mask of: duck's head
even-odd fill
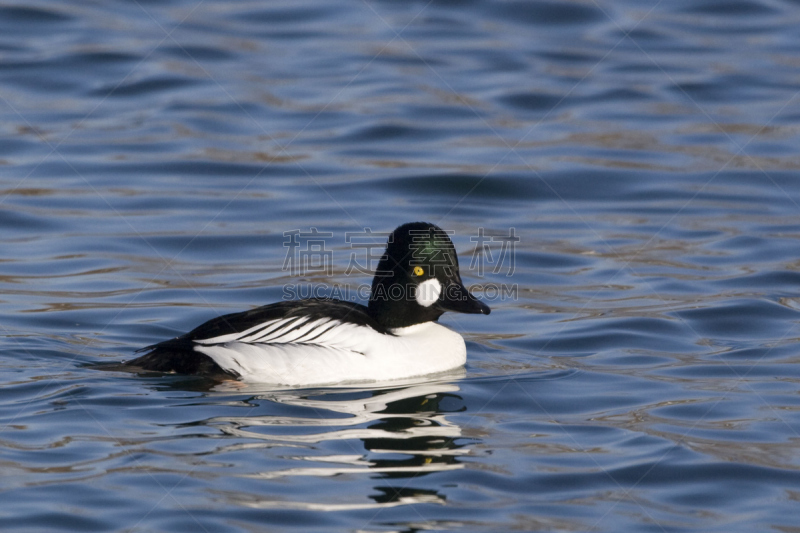
[[[402,225],[393,231],[389,238],[386,250],[379,263],[372,285],[372,291],[369,303],[369,312],[383,327],[396,328],[437,320],[445,311],[490,314],[490,308],[475,298],[464,286],[460,277],[458,259],[452,241],[442,229],[430,223],[416,222]]]

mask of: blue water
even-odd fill
[[[56,0],[2,3],[0,15],[0,525],[2,531],[340,531],[344,532],[495,531],[797,531],[800,520],[800,165],[800,4],[787,0],[558,1],[274,2],[196,0],[87,2]],[[144,376],[97,370],[97,364],[130,359],[136,349],[186,331],[208,319],[318,288],[364,302],[369,259],[365,227],[379,234],[411,220],[429,220],[453,232],[465,282],[494,309],[490,316],[445,315],[441,321],[466,336],[469,362],[464,372],[385,387],[283,391],[172,376]],[[292,255],[285,232],[325,233],[318,269]],[[512,230],[520,241],[500,252]],[[491,253],[480,255],[482,234]],[[306,237],[298,251],[314,251]]]

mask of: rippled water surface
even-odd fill
[[[787,0],[558,1],[274,2],[204,0],[83,2],[2,2],[0,8],[0,528],[4,531],[339,531],[348,532],[431,531],[800,531],[800,179],[800,4]],[[453,232],[465,281],[494,308],[490,316],[445,315],[442,320],[468,339],[467,368],[435,379],[345,389],[279,390],[185,378],[97,370],[97,364],[129,359],[135,349],[179,334],[212,317],[272,302],[315,286],[363,302],[368,248],[353,235],[387,231],[410,220],[430,220]],[[312,232],[322,232],[327,269],[298,268],[284,232]]]

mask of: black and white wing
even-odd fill
[[[216,363],[202,355],[208,348],[239,343],[247,345],[285,345],[290,344],[324,346],[334,348],[350,344],[350,340],[365,328],[374,332],[390,334],[368,315],[366,307],[355,303],[324,299],[309,299],[294,301],[282,302],[212,319],[184,335],[140,349],[149,353],[127,363],[132,366],[154,371],[190,374],[203,374],[226,373]]]
[[[336,326],[356,326],[367,327],[381,333],[389,333],[369,316],[365,307],[358,304],[338,300],[318,299],[308,299],[288,302],[281,302],[247,311],[223,316],[207,322],[184,336],[189,341],[203,345],[239,342],[255,344],[324,344],[323,340]]]

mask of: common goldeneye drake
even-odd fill
[[[127,366],[150,371],[189,374],[294,387],[355,382],[394,380],[442,372],[461,366],[466,362],[466,344],[459,334],[436,322],[445,311],[490,314],[490,308],[478,300],[465,288],[461,279],[455,249],[448,235],[436,225],[422,222],[403,224],[392,232],[374,277],[368,306],[334,299],[309,299],[281,302],[212,319],[186,334],[139,350],[149,353],[128,362]]]

